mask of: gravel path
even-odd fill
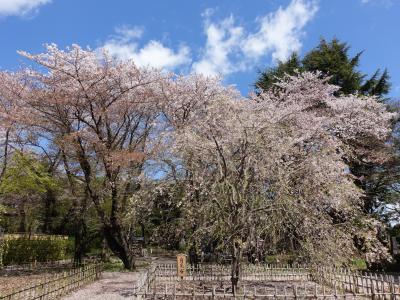
[[[65,300],[106,300],[115,300],[132,298],[133,294],[133,286],[137,279],[139,272],[104,272],[101,279],[63,298]]]
[[[141,270],[134,272],[102,272],[102,279],[90,284],[75,292],[63,298],[65,300],[115,300],[132,298],[134,292],[133,287]],[[176,259],[174,256],[163,256],[161,257],[152,257],[151,259],[152,263],[174,263]]]

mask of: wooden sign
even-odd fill
[[[178,254],[177,257],[177,275],[182,278],[186,276],[186,255],[184,254]]]

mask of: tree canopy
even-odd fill
[[[277,81],[285,74],[293,75],[297,72],[308,71],[320,71],[330,77],[329,83],[339,86],[338,94],[357,94],[384,97],[390,90],[389,74],[386,69],[382,72],[378,69],[373,75],[369,77],[358,69],[360,59],[362,55],[362,51],[353,56],[349,54],[350,47],[347,43],[342,42],[335,38],[330,41],[326,41],[325,39],[321,39],[319,45],[305,54],[301,59],[298,54],[294,53],[289,57],[287,61],[279,61],[277,65],[262,71],[255,84],[258,89],[265,90],[272,88]]]
[[[263,89],[244,98],[233,86],[224,86],[220,79],[196,74],[179,76],[148,68],[139,68],[131,61],[119,61],[105,53],[101,54],[75,45],[65,50],[50,44],[43,54],[20,53],[37,65],[37,69],[27,68],[17,72],[0,72],[0,100],[8,104],[0,107],[2,113],[11,125],[18,138],[10,140],[13,149],[26,150],[48,161],[50,173],[62,181],[70,206],[66,218],[73,216],[77,241],[87,238],[88,224],[87,216],[95,212],[100,229],[109,247],[129,270],[135,267],[135,235],[139,226],[145,233],[145,226],[157,226],[164,233],[170,230],[194,249],[207,240],[232,256],[232,284],[236,284],[239,277],[240,265],[244,253],[264,254],[276,251],[296,251],[298,260],[322,263],[347,263],[354,257],[367,253],[371,262],[387,258],[387,250],[375,234],[380,224],[362,209],[365,192],[357,183],[351,169],[354,156],[375,164],[382,164],[389,160],[383,148],[368,145],[384,144],[391,133],[391,123],[395,115],[373,96],[340,92],[343,87],[329,83],[333,80],[320,71],[293,72],[275,80],[276,89]],[[26,187],[34,183],[47,184],[47,178],[34,161],[22,159],[17,163],[29,162],[28,172],[9,163],[2,181],[7,183],[8,174],[29,174]],[[298,57],[292,56],[290,65],[297,65]],[[161,227],[174,219],[174,225]],[[157,213],[157,209],[170,212]],[[47,200],[56,196],[50,193]]]

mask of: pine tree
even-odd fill
[[[310,51],[301,59],[298,54],[293,53],[287,61],[279,61],[275,67],[270,67],[261,73],[255,85],[258,89],[265,90],[271,88],[277,80],[285,74],[293,75],[296,71],[314,71],[319,70],[331,77],[329,82],[341,87],[337,94],[348,94],[375,95],[382,98],[389,92],[390,86],[389,80],[390,78],[388,71],[385,69],[381,76],[379,68],[369,79],[367,75],[358,70],[359,62],[363,52],[358,52],[355,56],[351,57],[349,53],[350,47],[347,43],[335,39],[328,41],[321,39],[319,45]]]
[[[277,66],[268,68],[264,71],[260,73],[260,77],[256,83],[257,89],[261,90],[265,90],[272,86],[276,82],[278,78],[282,78],[285,74],[294,75],[296,70],[301,71],[303,70],[301,59],[297,53],[293,53],[286,62],[279,61]]]

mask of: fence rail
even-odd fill
[[[283,287],[276,284],[269,285],[268,289],[249,287],[245,285],[234,293],[226,289],[221,289],[220,285],[214,285],[206,287],[192,286],[194,287],[183,290],[177,283],[171,284],[166,283],[158,285],[158,289],[144,290],[135,294],[135,298],[154,299],[180,299],[184,298],[189,299],[228,299],[232,298],[239,299],[361,299],[383,299],[393,300],[400,299],[400,293],[378,292],[373,295],[366,293],[354,293],[338,290],[329,290],[323,287],[317,285],[304,287],[300,285],[292,284],[288,284]]]
[[[27,233],[4,233],[3,235],[3,239],[7,240],[14,239],[19,239],[21,238],[33,240],[48,240],[46,239],[53,240],[66,240],[70,237],[69,236],[61,235],[38,234],[37,233],[33,234]]]
[[[0,266],[0,272],[24,271],[44,270],[49,269],[58,269],[75,268],[81,265],[93,264],[99,262],[99,257],[89,257],[84,259],[81,264],[77,263],[72,259],[68,259],[53,261],[46,261],[42,262],[38,261],[29,262],[13,265],[8,265]]]
[[[300,265],[292,267],[286,266],[262,265],[245,265],[241,267],[240,280],[277,281],[298,281],[311,280],[311,275],[310,268],[305,266]],[[230,280],[230,266],[224,265],[209,265],[205,264],[196,266],[188,265],[186,271],[188,275],[182,279],[186,280]],[[164,280],[173,281],[180,279],[177,275],[177,268],[176,264],[164,264],[160,265],[156,265],[155,272],[156,277],[162,277]]]
[[[164,264],[151,267],[139,277],[134,289],[136,298],[167,299],[217,299],[221,298],[252,299],[269,298],[282,299],[377,299],[400,300],[400,277],[386,274],[364,273],[338,268],[320,268],[304,266],[248,265],[243,266],[241,272],[241,284],[234,294],[229,286],[230,276],[230,266],[218,265],[211,265],[187,266],[187,276],[182,278],[177,276],[176,264]],[[229,287],[223,287],[225,283]]]
[[[358,293],[362,293],[370,295],[385,294],[400,294],[400,276],[396,276],[387,274],[365,273],[343,269],[338,272],[331,268],[318,268],[314,274],[314,280],[317,282],[328,284],[337,288],[357,294]]]
[[[102,270],[102,265],[99,263],[96,264],[88,265],[61,273],[54,275],[52,279],[47,279],[42,282],[8,293],[4,295],[0,295],[0,300],[34,300],[38,299],[42,300],[46,299],[49,300],[56,299],[70,292],[75,290],[88,283],[96,280],[100,277]]]
[[[48,269],[61,268],[65,268],[69,266],[72,267],[74,262],[73,263],[73,259],[66,259],[64,260],[52,261],[40,262],[36,261],[18,264],[16,265],[7,265],[0,267],[0,271],[30,271],[40,269]]]

